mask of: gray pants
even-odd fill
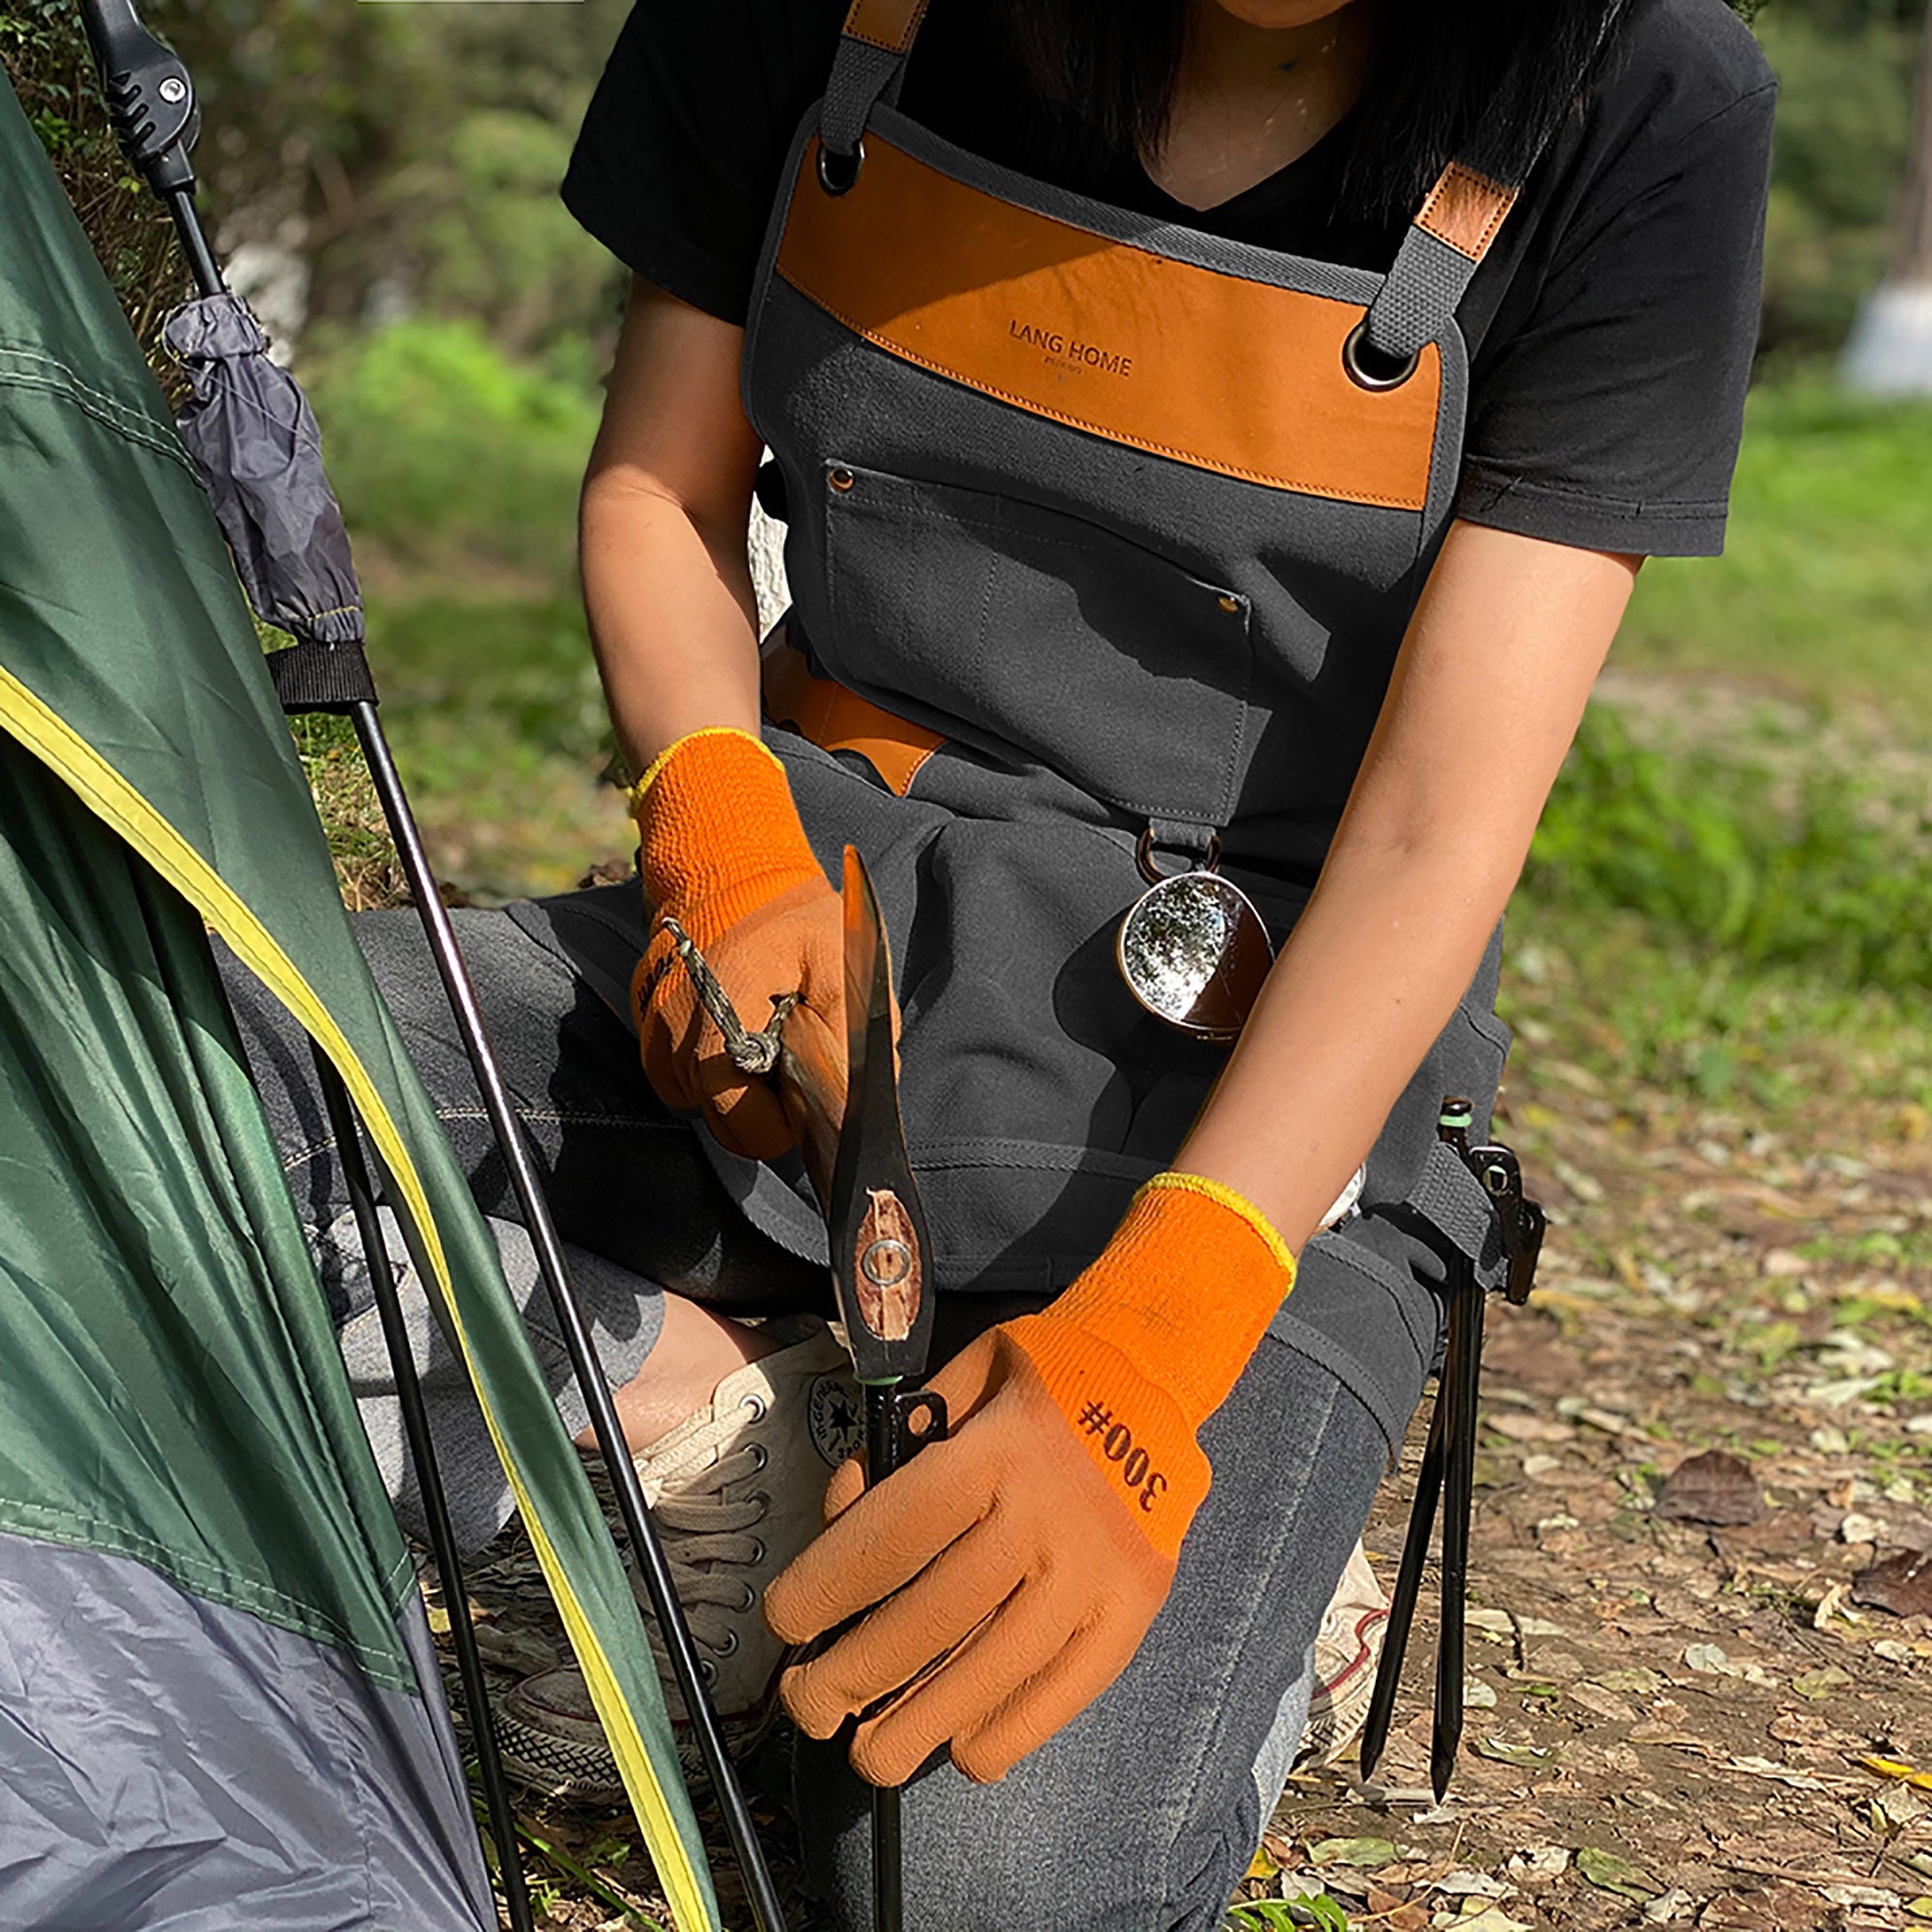
[[[1386,1462],[1374,1415],[1323,1366],[1270,1334],[1201,1434],[1214,1484],[1184,1543],[1174,1589],[1129,1668],[1094,1705],[993,1786],[973,1786],[942,1755],[914,1780],[905,1797],[908,1924],[916,1932],[1016,1932],[1046,1924],[1097,1932],[1210,1932],[1258,1842],[1306,1722],[1318,1623],[1368,1515]],[[823,1278],[744,1223],[694,1143],[688,1122],[664,1110],[642,1076],[632,1030],[613,1009],[618,953],[599,950],[596,892],[545,902],[543,913],[457,912],[457,930],[517,1107],[530,1129],[607,1378],[615,1388],[638,1374],[660,1329],[665,1290],[741,1315],[831,1306]],[[402,1518],[419,1530],[386,1365],[334,1150],[301,1037],[218,945],[222,971],[304,1225],[314,1242],[363,1414]],[[567,1428],[585,1421],[469,1068],[412,912],[357,915],[355,931],[492,1226]],[[837,1746],[798,1745],[794,1796],[812,1876],[841,1932],[869,1926],[868,1798]],[[430,1328],[419,1289],[404,1284],[459,1539],[473,1549],[506,1520],[511,1500],[460,1374]],[[958,1294],[942,1300],[935,1360],[1032,1300]]]

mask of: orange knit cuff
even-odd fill
[[[1263,1213],[1232,1188],[1197,1176],[1168,1171],[1140,1189],[1106,1251],[1045,1312],[1048,1318],[1071,1323],[1117,1350],[1173,1397],[1191,1427],[1198,1428],[1227,1396],[1295,1279],[1295,1260]]]
[[[698,947],[708,946],[736,922],[805,880],[824,877],[801,825],[783,766],[758,739],[733,727],[705,727],[676,740],[653,764],[629,795],[640,837],[639,850],[644,886],[658,910],[674,915]]]

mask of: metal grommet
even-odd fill
[[[1240,600],[1234,594],[1225,592],[1219,595],[1217,602],[1221,611],[1229,614],[1238,614],[1241,609]]]
[[[839,156],[820,142],[816,158],[816,175],[821,187],[829,196],[841,196],[850,191],[858,180],[866,158],[865,143],[861,137],[850,156]]]
[[[741,1612],[749,1612],[755,1607],[757,1601],[757,1593],[751,1584],[741,1581],[742,1602],[739,1607]]]
[[[749,1450],[755,1458],[753,1473],[761,1472],[767,1467],[769,1461],[769,1454],[763,1443],[753,1442],[748,1445]]]
[[[739,1639],[735,1631],[726,1631],[724,1641],[716,1647],[718,1655],[727,1657],[734,1655],[739,1647]]]
[[[1163,874],[1152,862],[1152,828],[1151,824],[1143,830],[1137,841],[1136,850],[1137,863],[1142,873],[1151,884],[1158,884],[1165,878],[1179,874]],[[1217,869],[1220,854],[1220,841],[1217,832],[1210,832],[1208,852],[1198,867],[1191,868],[1212,872]]]
[[[1414,374],[1420,359],[1419,350],[1400,361],[1394,360],[1373,344],[1368,331],[1368,319],[1366,315],[1346,339],[1342,351],[1343,365],[1350,378],[1359,386],[1372,391],[1386,391],[1402,386]]]
[[[700,1659],[697,1663],[701,1680],[707,1685],[714,1684],[717,1674],[716,1665],[708,1659]]]
[[[837,493],[843,494],[853,490],[856,479],[852,470],[842,466],[837,466],[828,471],[827,479],[829,487]]]
[[[740,1407],[752,1410],[752,1421],[753,1425],[763,1420],[768,1411],[766,1402],[763,1396],[755,1392],[749,1392],[740,1399]]]

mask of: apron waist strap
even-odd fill
[[[765,714],[775,724],[790,726],[825,752],[853,751],[869,760],[889,789],[903,798],[920,768],[945,741],[944,736],[901,718],[837,682],[813,674],[803,652],[786,639],[782,627],[778,627],[762,652],[761,685]]]

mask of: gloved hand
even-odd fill
[[[748,1031],[769,1025],[774,1000],[797,991],[803,998],[784,1024],[802,1031],[819,1023],[831,1030],[832,1065],[844,1065],[842,908],[805,836],[782,765],[755,737],[726,726],[696,730],[673,742],[631,791],[645,892],[657,914],[672,915],[702,952]],[[658,929],[632,976],[632,1007],[647,1076],[667,1106],[701,1110],[723,1146],[750,1158],[770,1159],[796,1144],[797,1135],[771,1082],[731,1065],[719,1029],[703,1010],[669,935]]]
[[[856,1458],[836,1472],[827,1494],[828,1528],[767,1587],[765,1616],[780,1637],[801,1644],[878,1604],[821,1655],[783,1672],[781,1696],[805,1733],[823,1739],[860,1713],[850,1761],[874,1784],[901,1783],[943,1743],[965,1776],[992,1782],[1079,1713],[1125,1668],[1169,1592],[1185,1530],[1208,1490],[1211,1471],[1195,1432],[1227,1396],[1294,1278],[1294,1260],[1262,1213],[1230,1188],[1171,1171],[1141,1189],[1104,1254],[1045,1310],[987,1330],[930,1380],[949,1406],[953,1431],[869,1491]]]

